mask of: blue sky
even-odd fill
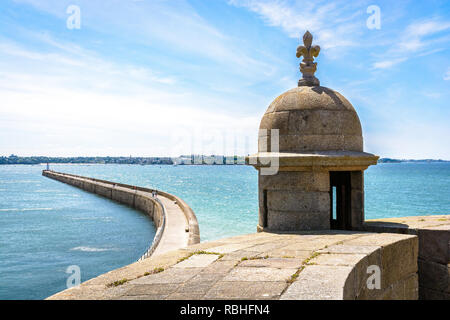
[[[68,156],[118,155],[151,156],[190,153],[240,154],[256,152],[259,122],[269,103],[283,92],[296,86],[300,73],[295,52],[306,29],[314,35],[314,43],[321,46],[316,75],[324,86],[340,91],[354,105],[362,122],[366,151],[385,157],[450,159],[449,139],[450,135],[450,1],[308,1],[196,0],[192,1],[152,0],[1,0],[0,8],[0,154]],[[67,29],[67,9],[71,4],[80,7],[80,29]],[[366,21],[372,15],[366,11],[371,4],[380,7],[381,24],[379,29],[368,29]]]

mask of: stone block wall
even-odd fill
[[[300,171],[294,172],[280,171],[275,175],[263,175],[259,172],[259,198],[260,206],[259,225],[258,230],[277,230],[281,231],[302,230],[322,230],[330,228],[330,219],[329,172],[312,172]]]
[[[399,239],[398,235],[383,234],[381,235],[373,235],[350,242],[356,245],[370,245],[379,246],[380,248],[376,250],[366,259],[359,262],[356,269],[357,274],[361,272],[366,272],[368,266],[373,265],[380,266],[381,272],[381,288],[378,290],[370,290],[364,280],[359,283],[356,299],[399,300],[418,300],[418,267],[417,263],[418,245],[418,241],[417,237],[412,237],[405,239]],[[364,279],[367,279],[367,272]],[[362,271],[358,271],[360,267]]]
[[[439,299],[450,300],[450,226],[444,227],[436,227],[428,229],[418,229],[419,243],[419,271],[420,299],[431,300]]]
[[[418,267],[419,295],[420,299],[429,300],[443,299],[444,300],[450,300],[450,216],[423,216],[383,219],[367,221],[364,225],[364,230],[375,232],[385,232],[405,234],[417,235],[419,240],[418,249]]]
[[[352,219],[351,222],[352,228],[357,228],[361,227],[364,221],[364,171],[351,171],[351,215]]]

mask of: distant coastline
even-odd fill
[[[0,157],[0,165],[11,165],[15,164],[36,165],[49,163],[52,164],[126,164],[149,165],[231,165],[235,164],[240,165],[245,165],[245,156],[193,155],[184,155],[177,157],[108,157],[53,157],[39,156],[23,157],[12,155],[8,157],[4,156]],[[435,159],[418,159],[420,160],[408,159],[380,158],[377,163],[403,163],[407,162],[414,163],[437,163],[450,162],[449,160]]]
[[[403,163],[407,162],[414,163],[435,163],[446,162],[450,162],[449,160],[435,159],[421,159],[417,160],[411,159],[402,159],[384,158],[380,158],[378,161],[378,163]]]
[[[236,164],[241,165],[245,164],[245,156],[239,156],[199,155],[184,155],[177,157],[109,157],[55,157],[37,156],[23,157],[15,155],[11,155],[7,157],[4,156],[0,157],[0,165],[25,164],[25,165],[54,164],[126,164],[149,165],[231,165]]]

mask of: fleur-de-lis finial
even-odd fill
[[[318,63],[314,62],[314,57],[318,56],[320,51],[320,47],[316,45],[312,46],[313,35],[307,30],[303,37],[303,43],[305,44],[298,47],[296,56],[299,58],[303,56],[303,60],[300,64],[300,70],[303,75],[302,79],[299,79],[298,86],[320,86],[320,81],[313,75],[316,71]]]

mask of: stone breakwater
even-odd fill
[[[97,179],[79,176],[76,175],[44,170],[42,174],[47,177],[57,180],[90,192],[132,207],[145,213],[153,220],[157,229],[155,237],[149,248],[139,260],[145,259],[151,256],[163,254],[167,252],[195,244],[200,243],[200,236],[198,223],[195,215],[191,208],[181,199],[171,194],[157,190],[158,194],[157,199],[152,196],[153,189],[134,186]]]

